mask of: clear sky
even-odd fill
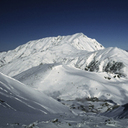
[[[62,35],[69,35],[81,32],[91,38],[94,38],[105,47],[118,47],[124,49],[128,49],[128,0],[1,0],[0,3],[0,51],[5,51],[13,49],[22,44],[24,44],[31,40],[40,39],[46,37]]]

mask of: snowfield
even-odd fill
[[[70,127],[75,128],[89,128],[98,127],[102,128],[115,127],[115,128],[119,127],[126,128],[128,125],[128,107],[127,103],[128,95],[128,53],[121,49],[115,47],[105,48],[94,39],[89,38],[82,33],[79,33],[67,36],[49,37],[38,40],[30,41],[27,43],[7,52],[0,53],[0,108],[1,112],[0,117],[0,128],[6,127],[37,128],[43,127],[46,128],[66,128]]]

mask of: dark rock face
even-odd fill
[[[127,119],[128,117],[128,103],[123,105],[122,105],[115,108],[107,112],[100,114],[102,115],[115,118],[123,119]]]
[[[113,61],[114,62],[109,62],[105,68],[104,70],[107,72],[117,73],[117,74],[121,72],[119,72],[124,66],[125,65],[121,62],[117,62]]]
[[[95,60],[91,62],[88,66],[88,70],[92,72],[94,71],[98,71],[99,70],[99,66],[98,61],[95,61]]]
[[[125,65],[121,62],[110,61],[110,63],[109,61],[105,67],[103,67],[103,71],[109,73],[107,72],[111,73],[118,74],[118,77],[126,76],[121,72],[121,69],[125,67]],[[86,65],[85,70],[91,71],[91,72],[95,71],[98,72],[99,70],[100,63],[96,60],[95,59],[92,61],[91,62],[87,67]]]
[[[124,111],[128,111],[128,103],[124,105],[123,104],[124,110],[122,111],[126,112]]]

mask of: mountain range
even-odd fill
[[[0,121],[1,127],[46,127],[44,128],[50,127],[54,128],[59,127],[78,127],[79,124],[81,128],[84,127],[95,127],[96,125],[103,128],[110,127],[108,126],[121,127],[123,123],[126,127],[128,122],[124,123],[127,119],[128,107],[127,102],[128,94],[128,90],[127,86],[128,82],[128,53],[121,49],[116,47],[112,47],[106,48],[99,43],[94,39],[89,38],[82,33],[77,33],[73,35],[53,37],[49,37],[37,40],[29,41],[29,42],[18,47],[16,49],[5,52],[0,52],[0,108],[1,112]]]

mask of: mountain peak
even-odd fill
[[[0,71],[10,76],[15,76],[15,75],[20,73],[33,67],[38,66],[41,64],[59,63],[69,65],[81,69],[86,69],[89,71],[101,71],[101,72],[105,71],[109,71],[108,66],[110,69],[114,66],[114,73],[115,71],[119,73],[120,73],[120,69],[123,75],[124,69],[123,67],[127,67],[127,63],[126,59],[122,60],[121,56],[123,56],[127,59],[127,53],[120,49],[116,48],[106,48],[106,49],[94,39],[92,39],[86,36],[82,33],[77,33],[75,34],[66,36],[48,37],[37,40],[30,41],[26,44],[22,45],[11,51],[0,53]],[[119,71],[115,70],[115,68],[120,64],[124,65],[122,66],[120,65]],[[122,62],[123,60],[124,64],[120,62]],[[120,61],[117,63],[115,62]]]

